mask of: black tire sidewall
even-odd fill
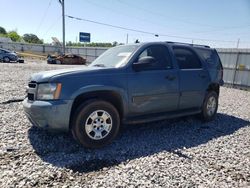
[[[72,129],[74,137],[84,146],[90,148],[97,148],[102,147],[112,142],[113,139],[115,138],[119,131],[120,123],[119,115],[117,111],[113,105],[107,102],[99,100],[91,100],[86,103],[82,104],[77,110],[74,116],[74,119]],[[109,113],[112,119],[112,127],[110,132],[107,136],[100,140],[94,140],[90,138],[87,134],[85,130],[85,125],[86,121],[90,114],[97,110],[103,110]]]
[[[3,57],[3,62],[7,62],[6,63],[10,62],[10,58],[8,57]],[[5,58],[9,59],[7,60],[9,61],[5,61]]]
[[[203,103],[202,110],[202,115],[201,113],[203,120],[208,121],[209,121],[213,120],[217,113],[218,107],[218,96],[216,92],[212,91],[208,92]],[[207,110],[207,103],[210,97],[212,97],[213,96],[216,100],[216,108],[214,114],[212,116],[208,115]]]

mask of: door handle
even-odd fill
[[[171,81],[174,80],[175,80],[176,77],[172,75],[167,75],[165,78]]]

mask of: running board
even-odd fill
[[[157,121],[168,119],[180,117],[185,116],[197,114],[201,112],[201,109],[195,109],[190,110],[185,110],[165,113],[153,114],[149,114],[141,116],[134,117],[126,119],[123,120],[123,123],[126,124],[134,124],[147,123]]]

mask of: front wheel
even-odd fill
[[[3,60],[3,62],[8,62],[6,63],[10,62],[10,58],[8,57],[4,57]]]
[[[120,125],[120,121],[119,114],[115,107],[111,104],[105,101],[99,100],[91,100],[86,102],[79,106],[75,113],[73,118],[72,127],[71,131],[75,139],[80,142],[84,146],[90,148],[97,148],[102,147],[112,142],[118,133]]]
[[[210,121],[213,120],[217,112],[218,106],[218,96],[216,92],[212,91],[211,91],[209,92],[208,92],[203,103],[201,115],[202,119],[206,121]]]

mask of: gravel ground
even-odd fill
[[[126,126],[112,145],[98,150],[92,150],[84,149],[74,141],[69,134],[53,134],[34,128],[24,115],[20,101],[24,96],[25,86],[30,75],[35,72],[52,69],[70,67],[72,66],[48,65],[41,61],[29,60],[24,64],[0,64],[0,132],[0,187],[30,187],[34,186],[41,187],[160,187],[250,187],[250,92],[222,87],[221,89],[220,104],[217,117],[213,122],[203,123],[194,117],[188,117],[140,125]],[[10,101],[15,98],[16,102]],[[10,102],[5,104],[6,100]]]

